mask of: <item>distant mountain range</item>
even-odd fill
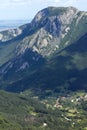
[[[16,28],[20,26],[29,22],[29,20],[0,20],[0,31],[11,29]]]

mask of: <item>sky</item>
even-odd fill
[[[0,20],[26,20],[30,19],[29,20],[33,18],[38,11],[49,6],[55,6],[60,7],[63,6],[61,7],[65,6],[63,7],[69,6],[73,6],[79,9],[80,10],[87,11],[87,0],[0,0]]]

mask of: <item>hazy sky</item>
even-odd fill
[[[0,20],[7,19],[30,19],[34,17],[34,16],[37,12],[38,11],[46,7],[51,6],[72,6],[76,7],[81,10],[86,10],[87,12],[87,0],[0,0]]]

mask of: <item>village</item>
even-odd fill
[[[87,101],[87,94],[85,93],[80,94],[82,93],[75,95],[73,96],[74,95],[70,96],[72,95],[62,96],[61,96],[57,98],[53,97],[49,97],[49,98],[42,101],[40,101],[48,107],[50,107],[54,109],[54,108],[58,108],[59,109],[63,108],[63,106],[67,106],[67,102],[69,104],[75,105],[79,105],[82,101]]]

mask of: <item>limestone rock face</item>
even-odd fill
[[[86,11],[83,16],[83,12],[82,12],[77,9],[73,7],[64,7],[66,8],[60,7],[61,8],[53,7],[49,7],[47,8],[42,10],[38,12],[32,21],[29,28],[28,27],[29,35],[26,37],[25,37],[17,47],[17,54],[21,54],[25,52],[26,49],[30,48],[34,51],[35,51],[43,56],[48,56],[52,54],[57,50],[59,50],[65,47],[71,43],[72,43],[77,39],[79,35],[82,35],[82,30],[79,31],[78,36],[74,36],[76,31],[76,29],[78,29],[83,26],[83,24],[79,25],[78,21],[81,21],[82,23],[82,18],[85,17],[87,21]],[[86,32],[86,30],[84,29],[85,31],[83,32]],[[34,33],[31,33],[32,32]]]
[[[4,31],[0,32],[0,41],[2,41],[3,42],[8,41],[14,38],[15,37],[16,37],[22,33],[22,30],[19,28],[15,29],[11,29]]]
[[[59,52],[63,49],[76,41],[81,37],[87,32],[87,12],[80,11],[77,9],[73,7],[48,7],[38,12],[34,18],[31,22],[16,29],[7,30],[2,32],[0,32],[0,56],[0,65],[1,65],[15,58],[16,61],[16,59],[20,61],[29,49],[29,54],[31,55],[31,59],[35,59],[34,62],[38,61],[38,57],[36,54],[36,53],[42,57],[43,58],[47,58],[53,55],[54,53]],[[28,62],[25,59],[23,63],[22,61],[19,67],[20,68],[26,68],[26,64],[24,64]],[[30,62],[34,60],[30,60],[29,62],[29,66],[31,64]],[[30,52],[32,52],[32,56],[31,54]],[[19,57],[18,59],[16,58]]]

